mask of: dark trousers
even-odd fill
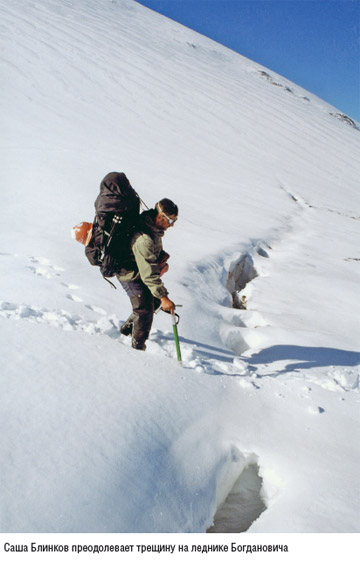
[[[160,301],[153,296],[145,284],[139,279],[137,280],[128,282],[120,281],[121,285],[129,296],[132,307],[132,313],[120,329],[120,332],[125,335],[132,335],[132,347],[136,349],[142,350],[146,349],[145,343],[149,336],[153,320],[154,308],[159,306]]]

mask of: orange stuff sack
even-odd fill
[[[89,242],[91,237],[93,224],[88,222],[82,222],[72,228],[71,233],[73,238],[77,241],[87,246]]]

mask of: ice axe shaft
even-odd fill
[[[182,364],[182,360],[180,347],[178,334],[176,317],[174,312],[172,312],[171,317],[172,317],[172,321],[173,331],[176,349],[177,355],[177,360],[178,360],[180,364]]]

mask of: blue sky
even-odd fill
[[[330,103],[352,118],[360,121],[360,0],[136,0],[140,3],[207,36],[278,73]]]

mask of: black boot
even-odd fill
[[[132,313],[120,328],[120,333],[125,336],[128,336],[132,334],[133,330],[133,326],[134,318],[135,318],[134,313]]]
[[[127,321],[122,325],[120,329],[120,333],[125,336],[128,336],[132,334],[133,328],[133,323]]]
[[[132,341],[132,347],[137,350],[141,350],[144,351],[146,350],[146,346],[144,342],[142,341],[140,341],[136,340],[133,336]]]

